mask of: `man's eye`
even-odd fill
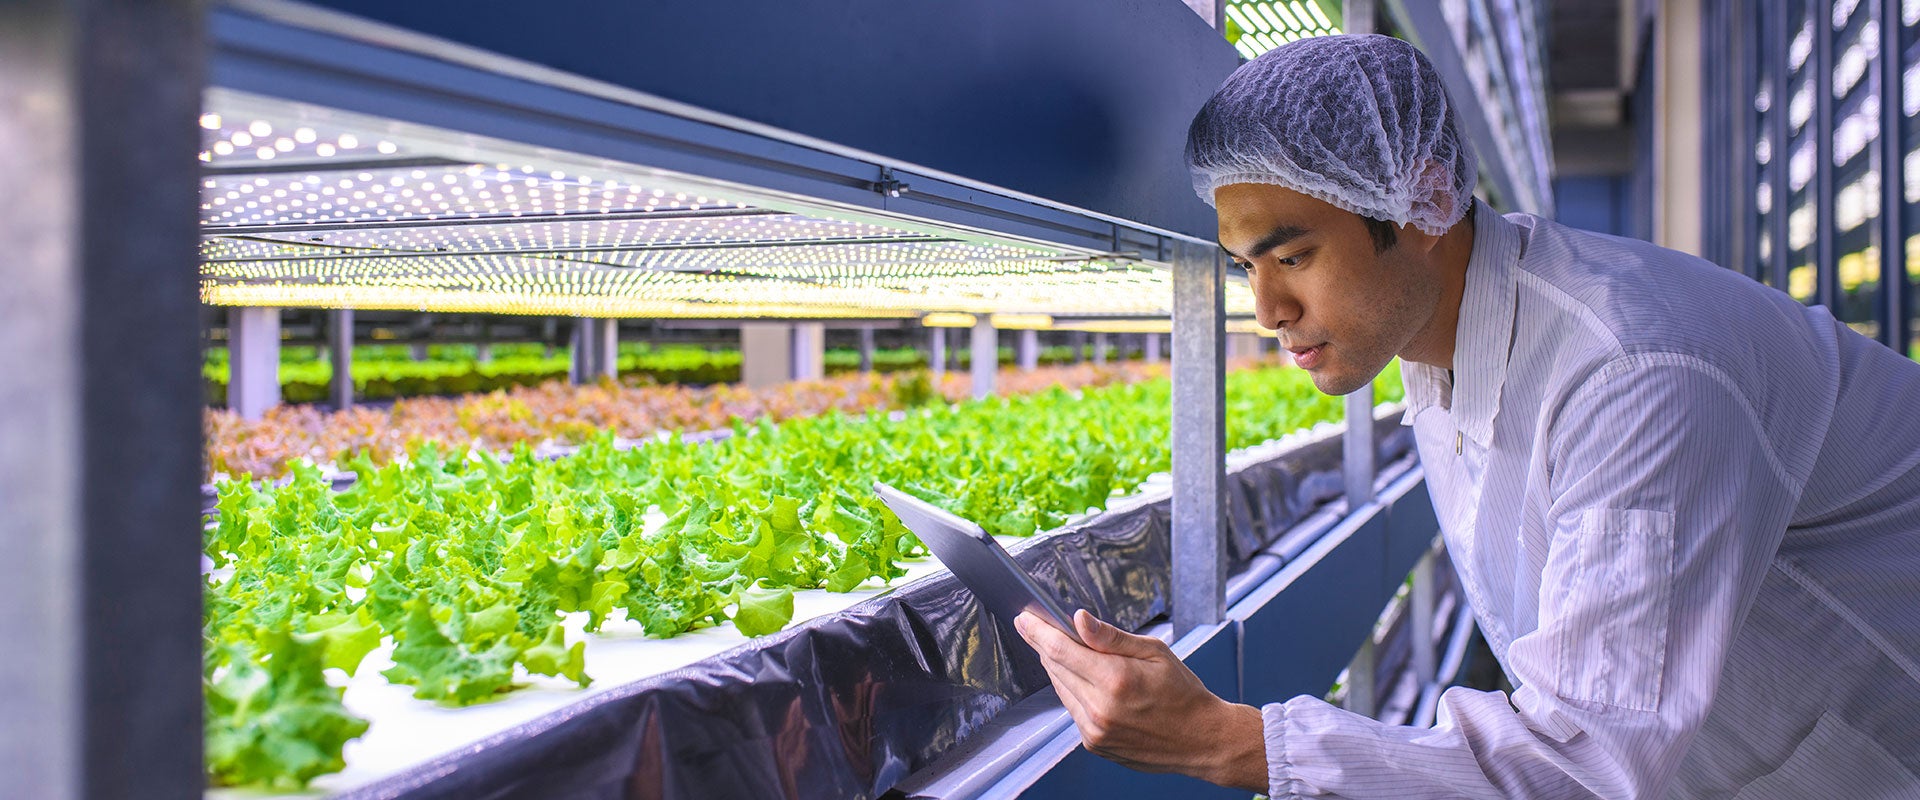
[[[1229,262],[1236,268],[1245,271],[1251,271],[1252,267],[1250,262],[1234,259]]]
[[[1300,262],[1300,257],[1296,256],[1294,257],[1289,257],[1276,259],[1276,262],[1283,267],[1292,268],[1298,266]]]

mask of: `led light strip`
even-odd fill
[[[1252,59],[1283,44],[1309,37],[1337,34],[1341,32],[1317,0],[1230,0],[1224,7],[1225,16],[1240,30],[1240,37],[1233,44],[1245,58]]]

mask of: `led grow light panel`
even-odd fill
[[[819,219],[765,210],[732,209],[718,211],[654,212],[631,216],[623,214],[596,214],[583,217],[531,217],[505,222],[456,221],[411,227],[338,225],[280,226],[266,230],[241,231],[251,238],[335,247],[345,250],[426,253],[463,252],[523,252],[565,249],[654,249],[740,245],[776,245],[800,242],[850,242],[942,239],[861,222]]]
[[[636,317],[803,317],[912,316],[930,311],[1163,314],[1171,310],[1170,276],[1162,270],[1097,260],[1089,253],[835,207],[679,174],[217,90],[203,119],[202,297],[209,304]]]
[[[1228,0],[1223,10],[1232,31],[1239,34],[1233,45],[1245,58],[1252,59],[1283,44],[1307,37],[1340,34],[1340,3],[1320,0]]]

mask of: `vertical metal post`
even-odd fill
[[[1437,681],[1438,655],[1434,640],[1435,586],[1434,582],[1435,554],[1430,551],[1415,564],[1409,598],[1411,617],[1412,646],[1411,663],[1423,690]]]
[[[1768,75],[1771,86],[1770,135],[1772,150],[1769,179],[1772,206],[1769,235],[1772,273],[1768,282],[1782,291],[1787,291],[1792,266],[1789,219],[1792,206],[1789,173],[1792,134],[1789,117],[1791,90],[1791,75],[1787,59],[1793,27],[1786,17],[1785,4],[1768,4],[1761,9],[1766,23],[1762,34],[1768,43],[1762,48],[1768,55]]]
[[[596,338],[598,343],[597,352],[596,376],[611,379],[618,379],[618,360],[619,320],[615,318],[604,318],[597,320]]]
[[[791,368],[790,377],[794,380],[821,380],[824,376],[825,327],[823,322],[793,324],[790,340],[792,351],[790,362]]]
[[[1028,329],[1020,331],[1017,343],[1017,358],[1018,368],[1023,372],[1031,372],[1036,370],[1038,366],[1040,353],[1039,334],[1037,330]]]
[[[1110,346],[1108,333],[1098,332],[1093,335],[1093,363],[1097,365],[1104,365],[1108,364]]]
[[[861,374],[871,374],[874,370],[875,334],[871,325],[859,328],[859,353],[860,357],[859,370]]]
[[[330,348],[332,372],[330,398],[335,410],[343,410],[351,407],[354,401],[354,383],[351,370],[354,341],[354,313],[352,309],[334,309],[330,315]]]
[[[1371,626],[1348,670],[1347,691],[1344,706],[1346,710],[1368,717],[1375,717],[1378,707],[1378,695],[1376,683],[1378,656]]]
[[[1838,315],[1839,288],[1837,270],[1836,188],[1834,184],[1834,101],[1831,82],[1833,58],[1832,0],[1810,0],[1807,4],[1812,16],[1813,50],[1810,60],[1810,89],[1816,98],[1811,132],[1816,154],[1815,173],[1813,184],[1816,223],[1813,243],[1816,273],[1816,303],[1826,306]]]
[[[278,373],[281,339],[280,308],[238,307],[229,310],[229,359],[228,408],[245,420],[260,420],[267,409],[280,405],[281,397]]]
[[[946,370],[946,355],[947,345],[945,328],[933,327],[927,329],[930,343],[929,356],[929,368],[933,378],[937,382],[944,377]]]
[[[972,396],[977,399],[995,394],[995,379],[997,375],[999,351],[997,331],[986,315],[980,315],[971,331],[971,368]]]
[[[1072,350],[1072,356],[1071,363],[1077,365],[1085,362],[1088,334],[1082,331],[1075,331],[1069,334],[1069,340]]]
[[[576,320],[570,377],[576,385],[592,384],[603,377],[617,377],[617,319],[580,318]]]
[[[1874,143],[1880,174],[1881,195],[1878,233],[1881,268],[1881,307],[1878,312],[1882,322],[1882,341],[1903,355],[1909,352],[1911,337],[1908,315],[1910,286],[1906,272],[1906,242],[1910,232],[1906,230],[1905,178],[1903,145],[1906,131],[1903,96],[1905,59],[1901,43],[1902,21],[1901,0],[1881,0],[1874,7],[1881,31],[1875,73],[1880,104],[1880,134]]]
[[[1161,361],[1161,334],[1147,334],[1144,344],[1143,355],[1143,360],[1148,363],[1157,363]]]
[[[1356,510],[1373,499],[1375,471],[1373,416],[1373,385],[1370,381],[1364,387],[1344,397],[1346,426],[1343,436],[1343,459],[1342,466],[1345,490],[1349,511]]]
[[[1350,34],[1364,34],[1376,32],[1374,17],[1376,8],[1376,0],[1343,0],[1343,9],[1342,32]]]
[[[0,390],[0,618],[0,638],[12,655],[0,664],[0,796],[59,800],[134,797],[184,800],[202,795],[199,555],[186,542],[198,539],[201,409],[197,251],[198,108],[203,74],[203,5],[190,2],[28,0],[0,5],[0,171],[11,183],[0,209]]]
[[[570,337],[569,356],[569,384],[580,385],[586,382],[589,371],[587,360],[588,355],[586,351],[588,338],[585,319],[575,319]]]
[[[1225,354],[1224,267],[1217,248],[1181,241],[1173,245],[1174,273],[1172,443],[1172,618],[1176,636],[1220,621],[1223,615],[1225,572]]]

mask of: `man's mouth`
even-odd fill
[[[1323,354],[1325,343],[1302,347],[1287,347],[1288,351],[1293,355],[1294,363],[1301,368],[1311,370],[1317,366]]]

